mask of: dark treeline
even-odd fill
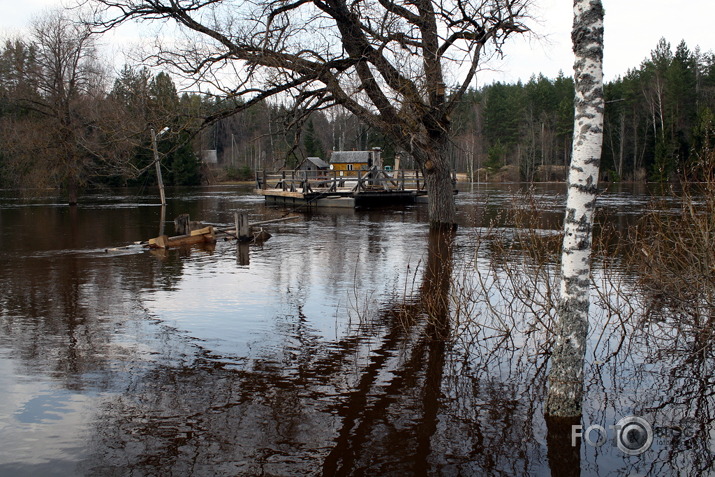
[[[152,74],[146,69],[126,68],[112,81],[98,56],[94,36],[90,31],[67,18],[63,12],[54,12],[34,23],[28,38],[6,41],[0,48],[0,186],[9,187],[38,188],[42,187],[65,188],[71,204],[77,202],[78,191],[85,186],[110,185],[129,185],[151,181],[153,155],[150,130],[169,128],[169,132],[161,136],[158,146],[167,184],[198,184],[200,179],[200,162],[194,152],[191,139],[201,125],[201,117],[212,107],[203,98],[187,95],[179,96],[173,80],[165,73]]]
[[[640,65],[605,86],[606,107],[602,173],[604,181],[669,181],[688,171],[693,152],[701,149],[715,118],[715,54],[691,51],[683,41],[674,50],[664,38]],[[468,92],[452,119],[451,159],[454,169],[480,179],[539,181],[564,179],[570,159],[573,128],[574,83],[571,77],[560,74],[553,80],[540,75],[532,77],[527,83],[506,84],[497,82]],[[314,112],[299,128],[281,128],[281,141],[277,141],[274,119],[286,116],[284,109],[263,105],[219,122],[213,130],[215,148],[225,163],[247,168],[293,166],[308,156],[327,157],[330,150],[362,150],[381,146],[388,165],[397,151],[389,142],[348,114]]]
[[[98,57],[93,36],[58,12],[33,25],[32,34],[26,39],[7,40],[0,47],[0,187],[41,188],[64,188],[74,204],[80,189],[85,187],[153,185],[156,181],[150,129],[156,132],[169,128],[158,140],[164,182],[168,185],[198,185],[202,180],[231,179],[250,179],[255,169],[293,167],[310,155],[325,158],[332,149],[359,149],[378,146],[391,150],[381,137],[345,112],[333,111],[302,115],[285,105],[262,102],[227,117],[224,111],[240,109],[242,103],[216,96],[179,93],[172,77],[164,72],[153,73],[148,68],[127,66],[112,79]],[[217,151],[219,166],[210,170],[200,162],[208,149]]]
[[[622,77],[605,85],[606,106],[602,174],[606,180],[668,181],[687,171],[694,154],[702,148],[713,125],[713,112],[715,108],[715,55],[690,50],[683,41],[675,49],[663,38],[645,61]],[[495,83],[470,93],[454,121],[453,150],[454,164],[457,170],[468,171],[482,169],[512,180],[547,180],[561,177],[570,161],[571,139],[573,128],[573,80],[560,74],[554,81],[540,75],[525,83],[509,84]]]
[[[92,35],[58,13],[33,26],[33,33],[28,39],[7,41],[0,48],[0,187],[63,187],[73,203],[79,189],[88,186],[149,185],[155,182],[150,129],[171,128],[158,140],[165,182],[169,185],[195,185],[206,179],[250,179],[255,170],[296,167],[306,156],[328,158],[331,150],[363,150],[381,146],[386,163],[390,165],[398,151],[387,139],[345,111],[334,109],[304,115],[285,104],[263,102],[226,117],[221,111],[235,109],[241,104],[222,98],[178,92],[170,74],[127,66],[113,79],[97,57]],[[602,170],[605,180],[668,181],[687,171],[695,152],[702,148],[715,119],[715,54],[691,51],[683,41],[674,49],[663,39],[641,65],[604,87],[607,101]],[[451,157],[453,167],[480,180],[563,180],[570,158],[573,121],[573,79],[562,74],[553,80],[540,75],[516,84],[495,83],[468,92],[452,118]],[[201,165],[202,151],[215,150],[219,165],[210,169]],[[413,167],[406,154],[403,167]]]

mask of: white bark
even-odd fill
[[[575,118],[571,165],[569,175],[562,255],[561,284],[556,341],[549,376],[549,388],[546,413],[553,416],[571,417],[580,415],[583,390],[583,374],[588,321],[592,228],[602,147],[604,106],[602,61],[603,57],[603,8],[600,0],[574,0],[574,23],[572,37],[575,56]]]

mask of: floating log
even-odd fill
[[[164,235],[148,240],[148,247],[161,249],[172,248],[191,245],[202,243],[215,243],[216,240],[213,227],[209,226],[202,229],[196,230],[187,235],[183,235],[171,237]]]
[[[263,243],[272,236],[262,229],[252,230],[253,226],[290,220],[301,218],[298,215],[250,223],[246,214],[235,214],[236,223],[235,229],[215,229],[211,226],[199,228],[200,222],[191,222],[188,214],[182,214],[175,219],[175,229],[184,231],[185,233],[175,236],[160,235],[145,242],[136,242],[152,249],[165,249],[204,243],[216,243],[216,234],[223,234],[224,237],[229,236],[242,242]]]

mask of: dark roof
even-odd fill
[[[328,163],[327,163],[318,157],[309,157],[305,160],[313,163],[316,167],[320,168],[324,168],[326,169],[329,167]]]
[[[329,165],[321,159],[317,157],[308,157],[301,162],[295,170],[311,170],[314,168],[318,170],[323,169],[328,169]]]
[[[330,164],[343,163],[368,163],[372,153],[371,151],[335,151],[331,153]]]

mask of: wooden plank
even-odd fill
[[[280,197],[297,198],[304,199],[304,193],[286,191],[276,190],[263,190],[261,191],[257,191],[260,195]]]
[[[213,227],[210,226],[199,229],[191,231],[189,235],[191,236],[204,235],[209,234],[213,234]]]
[[[281,218],[262,221],[251,223],[250,222],[250,226],[262,225],[265,224],[279,222],[297,219],[303,217],[299,215],[295,215],[293,216],[285,217]]]
[[[202,243],[213,243],[216,241],[213,229],[214,228],[210,226],[203,229],[195,231],[190,235],[185,235],[170,237],[163,235],[149,240],[147,245],[151,248],[165,249],[166,248],[177,247]],[[202,231],[204,233],[196,233]]]

